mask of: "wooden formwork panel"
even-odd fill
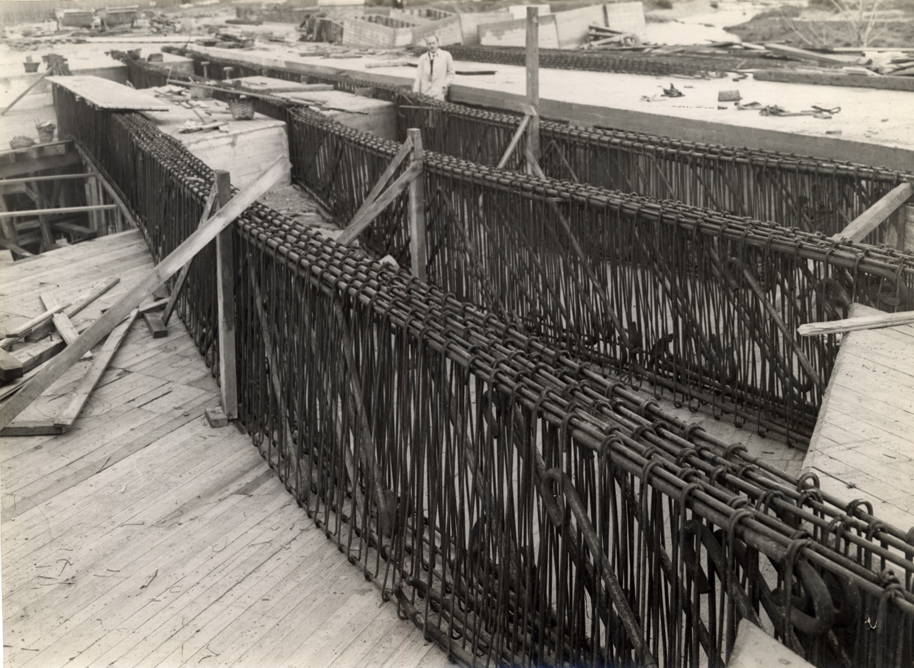
[[[634,34],[643,40],[647,39],[643,2],[624,2],[604,5],[606,25],[611,29]]]
[[[554,18],[559,48],[566,49],[574,48],[587,41],[588,33],[588,27],[593,24],[605,26],[605,13],[603,5],[593,5],[578,9],[559,12],[552,15]],[[641,4],[639,3],[625,3],[629,4]]]
[[[437,35],[441,45],[462,43],[462,38],[459,19],[455,14],[448,18],[404,27],[395,28],[361,19],[344,19],[342,45],[356,47],[397,48],[417,44],[430,35]],[[403,17],[390,17],[392,21],[402,22],[409,21],[417,21],[415,17],[407,15]]]
[[[526,19],[517,19],[498,23],[493,23],[479,26],[479,37],[481,45],[490,46],[526,46]],[[558,38],[554,14],[539,17],[539,48],[559,48]]]
[[[486,24],[503,22],[513,19],[512,15],[506,10],[500,10],[491,12],[468,12],[459,14],[459,18],[463,44],[468,45],[480,45],[479,32],[479,27]]]

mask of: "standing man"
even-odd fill
[[[417,92],[441,100],[445,100],[448,89],[454,79],[455,71],[452,56],[447,52],[438,48],[438,36],[432,35],[426,38],[427,52],[419,58],[417,75],[412,88],[413,92]]]

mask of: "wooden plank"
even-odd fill
[[[0,380],[5,382],[21,378],[24,374],[22,363],[15,357],[4,349],[0,348]]]
[[[413,276],[423,281],[427,278],[426,209],[425,181],[424,175],[420,170],[418,177],[412,180],[409,186],[408,215],[410,238],[411,272]],[[417,166],[422,171],[424,163],[423,149],[421,131],[416,128],[406,130],[413,149],[410,157],[411,163],[410,167]]]
[[[89,104],[103,110],[170,111],[170,105],[159,100],[152,95],[101,77],[86,75],[74,75],[72,76],[56,76],[48,77],[48,81],[57,86],[64,88],[81,97]]]
[[[796,60],[826,64],[850,65],[857,59],[846,56],[833,56],[826,54],[810,51],[788,45],[769,43],[763,44],[767,50],[775,54]]]
[[[22,338],[30,332],[37,326],[52,319],[53,315],[70,305],[70,302],[63,304],[59,304],[55,307],[31,319],[25,323],[4,334],[4,338],[0,342],[0,348],[7,347],[16,341]]]
[[[524,116],[502,157],[496,167],[496,169],[502,169],[514,151],[520,139],[523,135],[530,121],[531,116],[528,114]]]
[[[112,358],[123,341],[129,329],[139,313],[137,308],[131,314],[110,333],[102,349],[89,370],[73,393],[70,402],[60,415],[55,416],[55,424],[64,428],[69,429],[79,414],[107,368]]]
[[[95,238],[99,235],[98,231],[75,223],[65,222],[59,222],[51,221],[50,225],[52,230],[69,234],[84,240],[90,240]]]
[[[114,305],[70,346],[37,375],[7,403],[0,408],[0,429],[7,424],[65,372],[67,368],[111,331],[122,319],[212,240],[219,232],[233,221],[289,170],[288,159],[280,157],[259,177],[253,181],[203,226],[196,231],[166,258],[145,278]]]
[[[143,313],[143,318],[151,335],[155,338],[160,338],[168,336],[168,331],[167,327],[164,323],[160,314],[155,314],[147,311]]]
[[[59,340],[57,341],[46,341],[37,343],[27,348],[16,351],[16,356],[23,364],[23,369],[27,373],[49,360],[65,348],[67,344],[65,341]]]
[[[49,219],[46,214],[41,212],[42,209],[46,210],[48,207],[48,203],[40,186],[35,185],[34,190],[38,193],[36,202],[40,210],[34,212],[38,216],[39,222],[39,226],[43,241],[42,246],[44,251],[52,250],[57,247],[54,238]]]
[[[359,219],[374,202],[386,186],[388,182],[402,162],[409,154],[412,148],[411,140],[407,136],[407,140],[402,144],[400,148],[363,201],[363,203],[353,217],[353,221]],[[342,242],[338,239],[338,243],[342,243],[347,246],[349,242]]]
[[[756,70],[753,74],[753,78],[758,81],[767,81],[819,85],[851,87],[861,87],[886,90],[894,90],[914,92],[914,77],[898,76],[870,76],[846,73],[839,71],[806,71],[782,68],[767,70]]]
[[[46,78],[55,70],[51,69],[48,69],[38,77],[7,106],[0,112],[0,116],[4,115],[17,103]]]
[[[34,182],[41,182],[50,181],[54,182],[66,180],[85,179],[93,175],[90,173],[78,173],[76,174],[57,174],[41,176],[28,177],[4,179],[0,182],[0,188],[4,188],[16,185]]]
[[[54,155],[39,158],[0,164],[0,179],[5,179],[10,177],[69,166],[80,163],[79,154],[72,152],[62,154]]]
[[[798,333],[802,336],[809,336],[824,335],[864,330],[877,329],[910,324],[914,323],[914,311],[898,313],[855,317],[827,322],[805,324],[798,327]]]
[[[237,372],[236,365],[236,331],[233,248],[233,231],[228,226],[216,236],[216,274],[218,318],[219,364],[220,388],[225,416],[229,421],[238,418]],[[231,181],[229,172],[222,170],[215,170],[215,178],[218,206],[223,207],[231,198]]]
[[[539,11],[537,7],[527,7],[526,32],[526,50],[525,54],[526,74],[526,103],[534,112],[530,117],[527,132],[527,152],[538,162],[541,156],[540,141],[539,96]],[[528,164],[528,172],[533,168]]]
[[[182,290],[192,263],[191,259],[181,270],[172,289],[170,297],[167,302],[161,317],[163,323],[166,327],[176,305],[179,296]],[[218,191],[215,180],[204,205],[204,209],[198,224],[198,229],[209,219]]]
[[[86,166],[97,179],[108,195],[118,206],[121,214],[130,224],[134,229],[139,229],[140,227],[130,210],[116,191],[102,175],[93,158],[77,144],[75,147]]]
[[[66,430],[62,427],[55,424],[53,420],[47,419],[37,419],[35,420],[16,420],[0,430],[0,436],[7,437],[27,437],[45,435],[59,435]]]
[[[405,172],[364,211],[361,218],[354,219],[336,241],[346,246],[359,234],[395,199],[407,188],[412,181],[418,177],[422,170],[421,165],[413,163]]]
[[[285,505],[275,512],[264,526],[255,526],[231,545],[236,555],[221,560],[224,565],[214,569],[213,563],[202,565],[194,572],[186,573],[179,571],[186,585],[181,592],[168,600],[146,605],[136,614],[137,635],[143,639],[131,647],[116,651],[120,656],[113,662],[119,665],[178,665],[186,663],[182,659],[204,648],[214,631],[209,626],[210,621],[218,624],[219,616],[229,611],[234,603],[248,591],[259,587],[259,580],[270,577],[270,570],[287,558],[282,554],[299,547],[305,531],[296,522],[298,512],[293,505]],[[194,623],[189,625],[183,621],[192,619]]]
[[[64,312],[57,312],[52,318],[53,324],[63,340],[69,345],[78,338],[79,335],[68,315]],[[46,309],[52,309],[60,304],[52,292],[44,292],[39,296]],[[82,358],[87,359],[93,357],[90,350]]]
[[[39,630],[50,623],[58,636],[63,636],[96,618],[107,609],[116,609],[119,620],[127,619],[154,598],[167,596],[168,589],[198,569],[205,568],[207,574],[235,555],[240,548],[252,541],[244,541],[244,535],[251,531],[263,532],[271,524],[267,519],[289,503],[288,497],[277,496],[265,504],[259,499],[219,493],[215,503],[203,507],[188,517],[199,521],[188,521],[172,529],[150,530],[159,521],[162,510],[159,499],[170,494],[158,494],[148,509],[138,508],[133,517],[124,519],[137,528],[134,544],[107,550],[105,567],[123,573],[113,581],[89,577],[64,606],[38,619],[31,619],[30,628]],[[192,481],[173,491],[172,500],[165,507],[165,514],[173,511],[176,501],[193,498],[199,494],[199,481],[195,490]],[[208,467],[224,478],[226,473],[224,465],[210,457],[206,461]],[[244,509],[244,513],[229,513],[225,521],[213,521],[232,508]],[[149,579],[156,569],[170,576]],[[136,595],[140,588],[148,588],[147,596]],[[97,476],[94,482],[98,485],[106,483]],[[207,472],[194,467],[198,474]],[[108,664],[110,659],[98,663]],[[90,643],[98,641],[96,636]]]
[[[0,212],[0,219],[7,218],[17,218],[33,216],[38,216],[51,214],[79,213],[114,209],[118,208],[116,204],[110,204],[106,205],[95,205],[57,208],[50,208],[16,211]]]
[[[76,298],[62,311],[68,318],[72,318],[87,306],[120,282],[120,277],[111,277],[96,284],[87,291]],[[40,326],[35,327],[29,337],[42,338],[48,334],[50,329],[51,324],[47,323]]]
[[[832,240],[846,239],[857,242],[861,241],[892,214],[914,196],[914,185],[908,181],[896,187],[854,220],[840,232],[832,236]]]

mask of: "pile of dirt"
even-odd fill
[[[820,49],[861,46],[902,48],[914,46],[914,4],[903,0],[897,0],[894,5],[883,4],[871,23],[865,43],[861,36],[868,26],[856,24],[854,16],[831,10],[821,2],[811,2],[807,8],[788,5],[765,11],[747,22],[727,28],[728,32],[738,35],[743,41],[755,43],[778,42],[798,47]]]

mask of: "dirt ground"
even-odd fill
[[[787,4],[764,11],[745,23],[727,27],[728,32],[738,35],[743,41],[756,43],[779,42],[803,48],[878,47],[890,47],[901,48],[914,46],[914,0],[886,0],[879,2],[877,11],[860,19],[856,13],[839,11],[830,0],[810,0],[802,5]],[[844,3],[857,0],[837,0]],[[872,4],[874,0],[861,0]]]

